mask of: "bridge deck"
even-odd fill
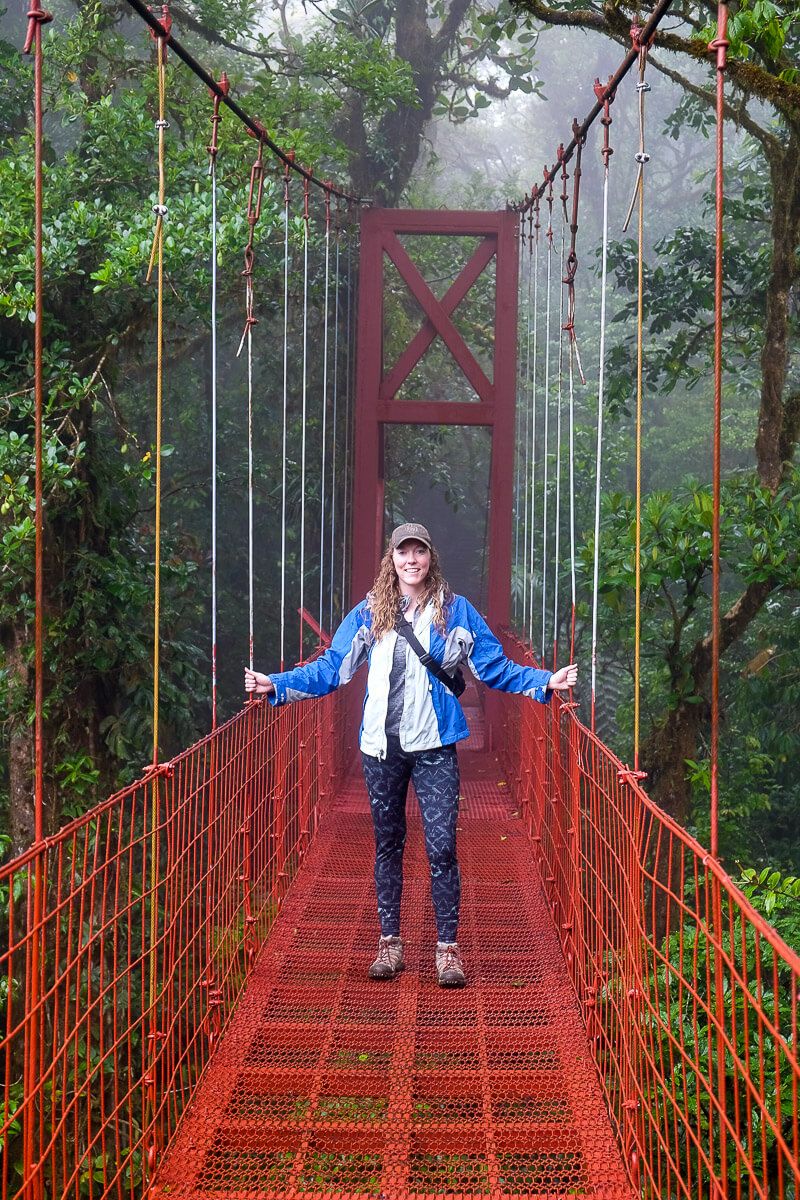
[[[419,818],[411,797],[402,926],[409,965],[394,983],[371,983],[365,975],[378,941],[372,880],[372,831],[364,787],[354,781],[335,798],[257,961],[248,989],[162,1164],[152,1198],[243,1196],[261,1198],[382,1197],[386,1200],[483,1197],[526,1200],[572,1196],[633,1200],[612,1131],[563,959],[531,860],[530,846],[492,756],[474,752],[461,755],[464,778],[460,841],[464,902],[460,939],[470,983],[462,992],[438,989],[433,968],[435,932]]]

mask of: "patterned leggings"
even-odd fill
[[[375,879],[382,936],[398,936],[400,932],[400,909],[403,879],[402,864],[406,833],[406,799],[409,781],[413,782],[420,808],[431,875],[431,890],[439,941],[455,942],[457,934],[460,898],[460,879],[456,851],[456,829],[460,786],[456,748],[452,745],[419,752],[405,752],[400,745],[399,738],[388,736],[387,759],[382,760],[362,753],[363,770],[370,801],[376,842]]]

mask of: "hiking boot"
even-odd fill
[[[462,987],[466,985],[466,978],[460,953],[457,943],[448,943],[438,942],[435,957],[439,987]]]
[[[404,969],[403,945],[402,940],[395,936],[386,937],[380,936],[377,956],[369,969],[369,978],[375,980],[392,980]]]

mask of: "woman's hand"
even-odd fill
[[[549,689],[561,691],[566,690],[575,686],[577,682],[578,672],[578,668],[576,664],[571,664],[553,673],[547,685]]]
[[[245,691],[248,693],[254,693],[258,695],[274,693],[275,689],[271,679],[265,674],[245,668],[244,679]]]

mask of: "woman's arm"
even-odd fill
[[[502,691],[527,695],[545,704],[552,690],[562,690],[574,685],[577,678],[577,666],[571,665],[554,673],[516,663],[505,655],[501,644],[475,607],[466,602],[474,642],[469,658],[469,664],[477,678],[489,686]]]
[[[369,629],[364,620],[364,602],[347,614],[334,635],[331,645],[317,659],[288,671],[268,675],[245,669],[245,691],[268,695],[271,704],[277,705],[326,695],[348,682],[366,659],[370,641]]]

